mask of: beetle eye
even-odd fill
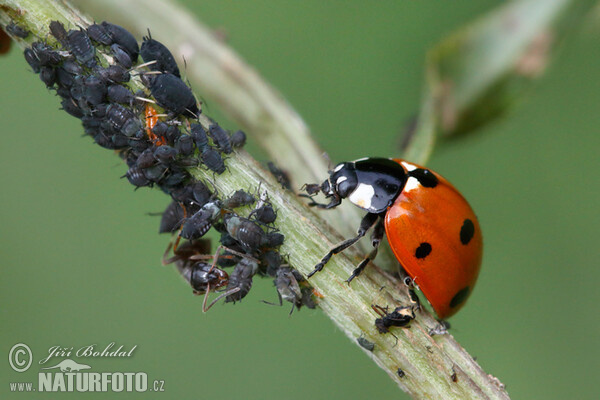
[[[339,182],[337,186],[337,191],[339,195],[343,198],[347,197],[354,189],[357,183],[350,179],[346,179],[344,180]]]

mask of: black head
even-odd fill
[[[355,189],[358,182],[353,162],[345,162],[337,165],[331,173],[328,179],[322,183],[321,188],[322,193],[328,197],[335,197],[346,198]]]

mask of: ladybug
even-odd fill
[[[367,212],[360,225],[357,236],[339,243],[327,254],[309,275],[309,277],[322,269],[332,256],[351,246],[366,234],[369,229],[373,227],[373,250],[357,267],[347,282],[356,277],[375,256],[384,232],[397,259],[408,275],[421,290],[441,319],[449,317],[461,308],[472,291],[479,273],[482,256],[482,236],[477,217],[463,196],[443,177],[427,168],[399,159],[375,158],[364,158],[355,161],[340,163],[330,173],[329,178],[320,185],[306,185],[309,198],[320,191],[331,201],[327,204],[320,204],[312,199],[309,205],[327,209],[336,208],[345,198]]]

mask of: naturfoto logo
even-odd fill
[[[156,379],[149,381],[147,373],[139,370],[135,372],[123,371],[97,371],[87,363],[82,363],[71,358],[122,358],[131,357],[138,346],[128,347],[122,345],[118,346],[112,342],[105,346],[94,344],[77,348],[73,347],[52,346],[48,350],[48,354],[37,363],[41,365],[38,374],[37,386],[33,381],[10,382],[10,392],[140,392],[153,391],[160,392],[164,391],[164,381]],[[24,372],[31,366],[34,356],[30,347],[23,343],[17,343],[9,351],[9,363],[12,369],[18,373]]]

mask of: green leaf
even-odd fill
[[[437,138],[441,136],[447,137],[462,136],[494,121],[522,98],[546,69],[557,46],[568,33],[576,29],[587,12],[595,5],[597,1],[565,0],[521,0],[508,3],[454,33],[428,52],[425,69],[425,88],[420,111],[411,137],[407,142],[404,156],[412,161],[425,163],[431,154]]]

